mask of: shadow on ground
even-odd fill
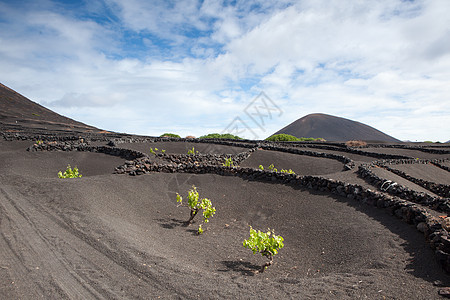
[[[226,269],[220,269],[217,271],[222,272],[231,272],[229,271],[241,273],[241,275],[248,276],[255,276],[256,272],[261,269],[261,266],[253,264],[249,262],[243,261],[238,261],[234,260],[236,261],[223,261],[221,262],[225,268]]]

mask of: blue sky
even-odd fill
[[[450,137],[450,0],[403,1],[389,0],[345,1],[306,0],[292,1],[140,1],[136,0],[72,1],[35,0],[31,1],[0,1],[0,82],[33,100],[59,113],[106,130],[149,135],[159,135],[166,132],[198,136],[237,127],[232,123],[239,119],[241,135],[248,138],[264,138],[297,119],[310,113],[325,113],[360,121],[402,140],[422,140],[447,141]],[[249,106],[260,113],[264,121],[262,126],[251,117]],[[261,91],[275,110],[266,110],[261,105]]]

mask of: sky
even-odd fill
[[[401,140],[422,141],[427,140],[444,142],[450,139],[450,0],[364,0],[344,1],[338,0],[258,1],[254,0],[218,1],[156,1],[122,0],[56,1],[48,0],[0,1],[0,82],[38,103],[63,115],[99,128],[112,131],[155,136],[168,132],[182,136],[229,132],[249,139],[263,139],[296,120],[310,113],[325,113],[365,123]]]

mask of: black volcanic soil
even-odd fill
[[[446,185],[450,184],[450,172],[444,170],[438,167],[431,164],[406,164],[402,165],[391,165],[390,168],[396,169],[401,171],[415,178],[422,179],[424,180]]]
[[[308,147],[304,149],[306,150],[316,152],[325,153],[329,153],[344,156],[349,158],[355,161],[362,162],[370,162],[374,160],[376,160],[376,158],[364,155],[355,154],[342,151],[324,149]]]
[[[433,196],[436,197],[437,195],[426,189],[410,181],[385,169],[381,168],[376,168],[372,170],[374,174],[378,176],[387,180],[390,180],[397,183],[401,185],[409,188],[418,192],[425,193]]]
[[[434,281],[449,285],[449,279],[435,262],[433,252],[424,242],[423,236],[412,227],[384,212],[344,198],[279,184],[271,184],[209,174],[200,175],[155,173],[136,177],[111,174],[113,168],[122,163],[122,159],[98,153],[56,152],[28,152],[24,150],[31,142],[0,142],[0,218],[1,222],[0,253],[0,299],[68,298],[187,299],[237,298],[306,299],[384,299],[439,299]],[[202,196],[211,199],[217,211],[203,236],[194,235],[196,224],[185,228],[181,223],[188,218],[188,209],[176,207],[175,193],[185,194],[194,183]],[[285,246],[275,258],[275,264],[262,274],[253,273],[266,260],[241,246],[248,234],[249,224],[258,229],[273,228],[285,238]],[[310,160],[307,156],[293,156],[272,151],[256,151],[260,157],[283,167],[284,161],[294,167],[311,166],[310,173],[319,170],[337,171],[343,164],[327,159]],[[68,164],[78,165],[84,178],[59,180],[55,175]],[[226,146],[217,146],[218,151],[227,150]]]
[[[388,148],[366,147],[368,148],[362,148],[358,149],[358,150],[370,152],[381,153],[398,155],[402,155],[414,158],[425,159],[445,159],[450,158],[450,154],[434,154],[417,150],[408,149],[390,148],[389,148]]]
[[[157,153],[161,153],[161,150],[165,150],[167,154],[188,154],[188,150],[189,151],[193,149],[201,154],[236,154],[248,150],[248,148],[227,146],[228,145],[220,145],[204,143],[175,142],[161,142],[147,143],[144,142],[140,143],[122,143],[118,145],[118,147],[128,149],[139,151],[150,155],[150,148],[158,149]]]
[[[272,163],[279,171],[283,169],[287,170],[292,169],[296,174],[303,175],[320,175],[338,172],[343,170],[345,164],[333,159],[320,158],[304,155],[299,155],[281,152],[263,150],[259,150],[251,155],[251,156],[239,165],[243,167],[248,167],[257,168],[261,165],[267,170]]]

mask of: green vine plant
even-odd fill
[[[269,230],[267,232],[257,231],[250,226],[250,237],[243,242],[243,246],[253,251],[253,254],[259,253],[263,256],[268,258],[270,262],[267,262],[261,266],[260,273],[264,272],[266,268],[273,264],[273,256],[277,254],[279,249],[284,248],[283,237],[279,235],[275,235],[274,230],[267,229]]]
[[[278,172],[277,168],[274,167],[274,164],[270,164],[272,165],[269,165],[268,169],[271,171],[276,172]]]
[[[280,172],[283,173],[291,174],[295,174],[295,173],[292,169],[286,170],[288,169],[281,169]],[[268,166],[268,168],[269,170],[274,172],[278,172],[278,169],[272,164]],[[263,165],[259,165],[259,169],[261,170],[265,170],[264,169]]]
[[[223,166],[228,167],[234,167],[234,164],[231,157],[226,159],[225,158],[225,163],[222,164]]]
[[[186,226],[189,226],[192,222],[194,218],[200,210],[202,210],[203,218],[203,223],[208,223],[210,218],[215,214],[216,210],[212,205],[211,201],[206,198],[200,199],[200,197],[196,187],[193,185],[191,190],[188,191],[188,203],[183,205],[183,200],[182,196],[177,193],[176,199],[179,204],[177,206],[187,206],[190,210],[190,216],[189,220],[185,222]],[[202,224],[200,224],[197,232],[200,236],[205,230],[202,228]]]
[[[155,156],[157,155],[157,151],[159,151],[159,149],[155,147],[154,149],[152,148],[150,148],[150,153],[154,154]],[[165,154],[166,150],[162,149],[161,148],[161,153],[164,154]]]
[[[195,151],[194,147],[190,150],[188,150],[187,154],[190,155],[195,155],[199,154],[199,151]]]
[[[72,169],[70,165],[68,165],[66,170],[63,174],[62,171],[60,171],[58,173],[58,177],[63,179],[70,178],[81,178],[82,176],[83,175],[79,174],[79,171],[77,167],[75,167]]]

